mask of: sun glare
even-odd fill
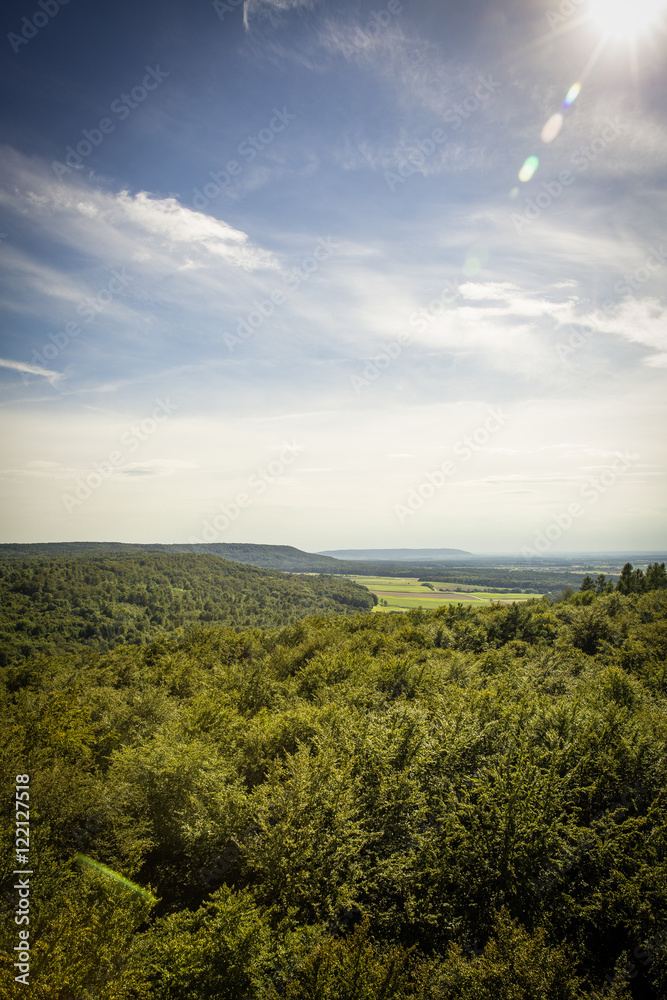
[[[667,4],[667,0],[591,0],[590,11],[592,17],[606,33],[621,38],[632,38],[648,28],[657,21]]]

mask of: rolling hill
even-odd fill
[[[36,653],[72,652],[87,647],[110,649],[118,645],[145,643],[160,633],[207,624],[238,628],[283,626],[305,616],[326,613],[353,614],[370,611],[376,602],[367,589],[341,577],[291,575],[239,564],[210,555],[138,551],[122,554],[65,556],[0,562],[0,666]]]
[[[165,544],[153,543],[139,544],[112,542],[51,542],[53,543],[9,544],[0,544],[0,561],[14,559],[49,558],[54,556],[105,555],[136,555],[147,552],[158,552],[166,554],[190,553],[212,555],[231,561],[262,568],[292,572],[341,573],[340,561],[329,557],[304,552],[292,546],[242,543],[210,543],[198,545],[186,544]]]

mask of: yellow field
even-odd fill
[[[465,591],[460,585],[437,582],[430,583],[434,590],[412,577],[401,578],[389,577],[354,576],[349,578],[368,589],[378,597],[378,604],[373,610],[377,612],[404,611],[418,607],[432,609],[448,604],[486,605],[499,602],[508,603],[528,600],[537,596],[516,593],[502,594],[490,591]]]

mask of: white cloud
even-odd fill
[[[224,222],[180,205],[174,198],[159,199],[142,192],[134,196],[123,190],[115,199],[115,209],[109,212],[110,223],[119,225],[134,224],[138,232],[156,237],[162,248],[171,249],[182,246],[199,247],[226,260],[230,264],[250,270],[271,265],[271,254],[250,246],[247,235]],[[187,264],[192,267],[193,261],[188,259]]]
[[[32,375],[43,377],[53,385],[62,377],[61,373],[42,368],[28,363],[9,360],[0,358],[0,366],[12,370]]]
[[[43,165],[5,148],[0,190],[0,204],[22,217],[22,222],[47,235],[56,243],[64,244],[88,254],[96,261],[133,261],[162,266],[168,261],[170,271],[190,262],[214,267],[216,259],[248,271],[277,266],[270,253],[252,244],[247,235],[223,221],[183,206],[173,197],[160,198],[143,191],[133,195],[126,190],[116,193],[96,187],[79,174],[58,182],[52,177]]]
[[[654,367],[667,367],[667,306],[655,298],[627,298],[620,303],[612,314],[596,310],[583,319],[588,320],[603,332],[614,333],[633,343],[637,343],[660,352],[646,356],[644,360],[647,365]]]

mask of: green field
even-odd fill
[[[390,577],[351,576],[352,581],[366,587],[377,596],[379,604],[373,610],[379,612],[404,611],[421,606],[428,609],[433,609],[445,604],[458,603],[477,606],[499,601],[507,602],[528,600],[537,596],[518,593],[500,593],[485,589],[468,591],[458,585],[439,582],[430,584],[436,589],[432,590],[415,577],[396,578]]]

